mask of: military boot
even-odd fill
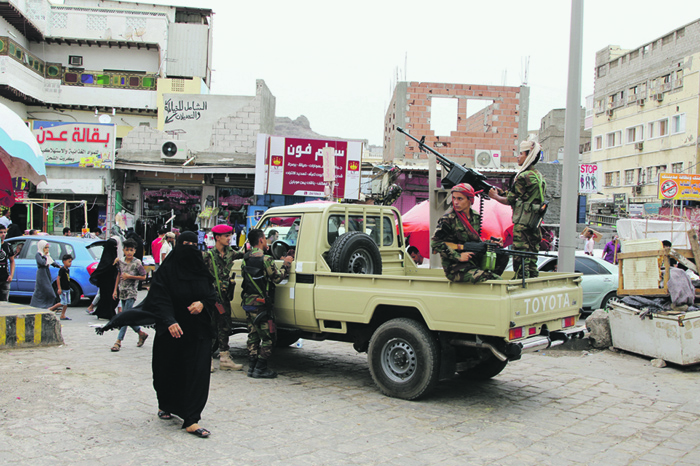
[[[252,377],[258,360],[257,356],[258,355],[249,357],[249,368],[247,372],[247,377]]]
[[[237,364],[231,360],[229,351],[222,351],[220,354],[220,360],[219,369],[223,371],[234,370],[242,370],[242,364]]]
[[[252,378],[276,378],[278,373],[272,370],[267,367],[267,360],[258,358],[256,365],[252,374]]]

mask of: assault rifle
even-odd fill
[[[495,254],[506,254],[510,256],[521,257],[523,258],[536,256],[549,257],[559,257],[554,255],[506,249],[500,248],[495,242],[468,242],[461,244],[446,242],[445,244],[451,249],[461,252],[469,252],[474,254],[473,259],[475,263],[480,264],[483,270],[493,271],[495,267]],[[523,274],[522,281],[523,289],[525,286],[525,274]],[[497,240],[492,237],[491,241]]]
[[[432,148],[425,144],[425,136],[418,140],[401,127],[396,127],[398,131],[418,143],[420,151],[429,152],[435,155],[439,163],[444,167],[449,170],[446,176],[442,176],[442,187],[449,189],[460,183],[468,183],[477,191],[483,191],[485,195],[488,195],[489,190],[494,187],[486,181],[487,179],[483,174],[471,168],[458,165]]]

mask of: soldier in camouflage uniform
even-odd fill
[[[217,289],[217,302],[225,313],[217,312],[212,320],[212,324],[216,333],[220,356],[219,370],[242,370],[242,365],[236,363],[231,360],[229,350],[229,339],[231,328],[231,308],[230,304],[235,286],[235,274],[231,278],[231,270],[234,261],[243,257],[243,252],[234,251],[229,245],[232,234],[232,227],[228,225],[217,225],[212,230],[215,240],[215,247],[203,253],[204,262],[211,274],[215,279],[215,285]],[[211,368],[213,373],[213,358]]]
[[[499,275],[494,272],[482,270],[473,258],[474,254],[470,252],[462,252],[451,247],[448,243],[459,245],[469,242],[481,242],[480,233],[480,215],[471,209],[475,196],[474,189],[468,184],[462,183],[455,186],[451,190],[453,209],[438,220],[437,226],[431,241],[431,248],[440,255],[446,276],[450,281],[475,283],[492,279],[500,279]],[[507,263],[507,257],[503,256],[506,260],[504,265],[500,254],[495,271],[502,271]]]
[[[546,188],[546,182],[540,172],[533,167],[540,158],[541,149],[539,144],[534,141],[523,141],[520,145],[520,154],[518,158],[518,163],[521,167],[516,175],[510,191],[502,195],[491,189],[489,193],[490,197],[501,203],[513,206],[513,250],[524,251],[538,253],[542,238],[540,228],[542,216],[541,208],[545,204],[544,195]],[[537,267],[537,257],[513,257],[515,278],[522,278],[523,274],[528,278],[537,277],[539,273]]]
[[[275,378],[278,374],[267,367],[267,361],[272,355],[274,326],[273,313],[274,285],[288,277],[293,256],[284,257],[281,271],[277,269],[273,257],[263,254],[268,245],[263,231],[259,229],[251,229],[248,235],[248,240],[253,249],[245,253],[242,266],[243,283],[242,296],[242,306],[247,318],[248,334],[247,347],[249,355],[249,364],[248,376],[255,378]]]

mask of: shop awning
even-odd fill
[[[255,167],[210,166],[191,166],[174,165],[172,166],[121,162],[117,161],[114,169],[157,172],[167,173],[188,174],[236,174],[255,175]]]

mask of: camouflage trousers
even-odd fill
[[[448,280],[455,282],[461,282],[478,283],[486,280],[501,279],[501,277],[495,273],[490,271],[485,271],[477,267],[471,262],[459,262],[443,267]]]
[[[270,328],[269,320],[266,319],[261,321],[256,325],[254,321],[260,312],[250,311],[246,310],[247,324],[248,331],[247,346],[248,353],[250,358],[258,357],[261,359],[269,359],[272,353],[274,342],[274,335]]]
[[[534,230],[526,227],[526,225],[518,224],[513,225],[513,249],[517,251],[524,251],[536,253],[539,252],[539,248],[542,237],[539,228]],[[522,278],[524,272],[526,278],[533,278],[539,275],[537,267],[537,257],[529,257],[525,258],[513,256],[513,266],[515,274],[515,278]]]
[[[220,352],[227,351],[229,350],[229,338],[231,331],[231,310],[230,303],[226,302],[223,305],[226,311],[223,315],[216,311],[212,323],[216,337],[216,343]]]

